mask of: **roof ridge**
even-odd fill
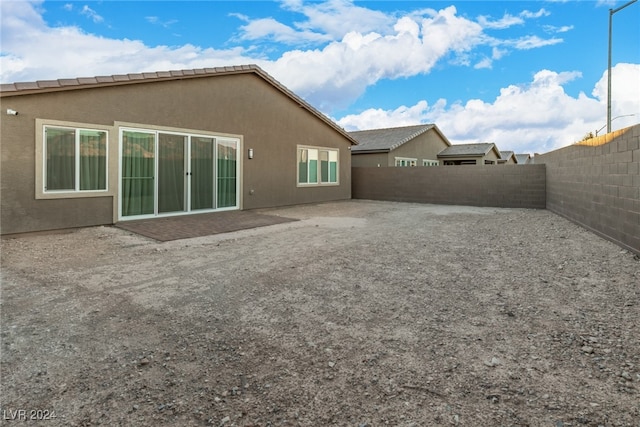
[[[400,126],[381,128],[369,129],[363,130],[349,131],[350,133],[363,132],[368,132],[383,131],[401,129],[405,129],[415,127],[427,127],[434,126],[433,122],[427,124],[420,124],[414,125]]]
[[[406,143],[420,135],[425,132],[429,130],[435,126],[434,124],[424,124],[426,125],[418,126],[414,126],[417,127],[421,127],[422,129],[406,137],[402,140],[399,141],[391,147],[392,150]],[[408,126],[404,129],[411,127],[412,126]]]

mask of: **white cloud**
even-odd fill
[[[501,19],[497,20],[491,20],[490,17],[484,16],[478,17],[478,22],[483,28],[492,29],[505,29],[515,25],[520,25],[524,23],[524,19],[520,17],[513,16],[506,13]]]
[[[301,1],[281,1],[282,5],[285,9],[300,14],[303,19],[289,25],[284,24],[271,17],[252,19],[248,16],[237,14],[232,15],[248,23],[240,28],[240,34],[237,40],[263,41],[275,41],[294,46],[302,46],[310,44],[322,44],[334,40],[342,39],[347,33],[354,31],[364,33],[375,31],[381,31],[385,33],[390,30],[395,21],[393,17],[377,11],[356,6],[349,0],[330,0],[323,2],[305,4]]]
[[[505,41],[501,44],[513,47],[520,50],[527,50],[562,43],[563,39],[556,38],[550,39],[543,39],[539,37],[534,35],[535,36],[527,36],[514,40]]]
[[[256,63],[293,91],[300,95],[321,111],[330,112],[350,104],[381,79],[395,79],[427,74],[440,62],[487,69],[514,49],[530,49],[562,42],[561,39],[545,39],[532,35],[515,40],[503,40],[487,37],[480,23],[458,16],[455,7],[415,11],[396,17],[357,7],[350,2],[340,0],[306,5],[298,0],[288,0],[282,5],[300,13],[304,20],[290,27],[270,19],[251,19],[237,15],[246,22],[244,36],[258,40],[270,37],[282,41],[303,35],[308,42],[323,42],[317,49],[291,50],[274,59],[258,56],[242,47],[223,49],[204,48],[187,44],[179,47],[149,46],[138,40],[116,40],[89,34],[76,27],[49,27],[42,19],[41,2],[0,1],[2,46],[0,58],[0,79],[4,82],[114,74]],[[574,98],[565,93],[562,85],[580,77],[576,74],[541,71],[526,85],[508,86],[491,102],[476,100],[450,105],[443,99],[430,106],[424,101],[389,111],[373,109],[356,116],[344,117],[338,121],[345,127],[364,129],[381,125],[395,126],[434,121],[453,142],[495,141],[502,150],[526,151],[544,151],[571,143],[601,126],[606,118],[606,74],[595,86],[591,97],[581,94]],[[619,64],[614,68],[613,117],[639,112],[638,64]],[[614,125],[622,126],[640,117],[619,118]],[[529,15],[543,15],[540,11]]]
[[[483,41],[479,24],[456,16],[456,7],[449,7],[440,11],[430,11],[431,15],[423,18],[420,22],[408,17],[401,18],[395,23],[392,34],[362,33],[354,31],[345,35],[342,40],[331,42],[321,49],[307,50],[293,50],[285,53],[275,61],[263,63],[263,67],[288,87],[323,110],[346,106],[363,93],[367,87],[382,79],[394,79],[428,73],[438,61],[452,52],[462,55]]]
[[[88,6],[84,5],[80,13],[90,18],[94,23],[99,23],[104,21],[103,17],[98,14]]]
[[[621,63],[612,68],[611,91],[612,119],[619,116],[625,116],[612,121],[612,128],[616,129],[640,122],[640,64],[635,64]],[[605,71],[602,76],[593,89],[592,95],[605,103],[607,99],[607,84],[608,86],[607,72]]]
[[[511,41],[497,49],[500,41],[486,37],[480,24],[459,16],[454,5],[438,11],[431,9],[414,11],[398,18],[356,6],[347,0],[329,0],[328,2],[304,4],[298,1],[287,1],[282,5],[302,14],[304,20],[291,27],[269,18],[250,20],[246,16],[234,15],[245,22],[243,36],[251,39],[290,42],[294,40],[322,43],[322,48],[289,51],[274,59],[266,59],[253,45],[250,52],[241,47],[221,50],[185,45],[180,47],[148,46],[141,41],[109,39],[86,33],[78,27],[47,27],[34,7],[38,3],[19,2],[1,2],[3,39],[0,78],[5,82],[163,70],[169,68],[196,68],[202,66],[257,63],[288,87],[322,110],[330,111],[347,106],[378,80],[403,78],[428,73],[441,60],[459,66],[490,67],[512,48],[532,48],[550,42],[538,39]],[[477,47],[493,47],[490,61],[488,53],[474,52]],[[157,16],[149,16],[148,22],[161,23]],[[49,46],[65,47],[51,50]],[[332,40],[337,33],[341,38]]]
[[[506,14],[501,18],[497,20],[492,20],[489,16],[478,16],[478,22],[483,28],[492,29],[506,29],[516,25],[521,25],[525,23],[525,19],[533,19],[551,15],[550,13],[544,9],[540,9],[538,12],[531,12],[527,10],[522,12],[517,16]]]
[[[525,85],[512,85],[502,89],[493,102],[486,102],[476,99],[447,106],[446,100],[440,99],[431,107],[423,100],[410,107],[403,106],[393,110],[370,109],[358,115],[349,115],[337,120],[338,124],[349,130],[357,130],[429,123],[436,123],[452,143],[495,142],[501,150],[511,150],[521,153],[545,152],[568,145],[580,140],[589,132],[594,132],[606,123],[606,74],[595,84],[592,98],[581,92],[576,98],[568,95],[562,86],[582,76],[577,72],[557,72],[542,70],[535,74],[532,81]],[[613,129],[619,129],[639,122],[640,116],[640,64],[619,64],[612,70],[612,78],[617,84],[612,86],[612,116],[636,114],[630,117],[621,117],[612,124]]]
[[[427,101],[422,100],[412,107],[401,106],[392,111],[388,111],[380,109],[369,109],[358,115],[348,115],[336,121],[347,130],[362,130],[383,128],[407,126],[417,124],[423,121],[425,117],[425,113],[428,109]]]
[[[178,20],[174,19],[166,20],[168,21],[161,21],[159,17],[157,16],[146,16],[145,19],[148,22],[155,25],[159,25],[165,28],[169,28],[170,27],[174,24],[178,22]]]
[[[492,59],[496,60],[500,59],[508,53],[508,51],[506,50],[500,49],[496,47],[495,46],[492,50]]]
[[[374,31],[386,33],[385,29],[390,30],[395,21],[394,17],[378,11],[357,6],[348,0],[329,0],[322,2],[312,2],[304,5],[300,2],[284,2],[288,9],[303,14],[306,20],[295,23],[297,28],[308,31],[319,32],[329,35],[334,40],[343,38],[346,33],[353,31],[364,33]]]
[[[137,40],[116,40],[89,34],[76,27],[47,27],[36,4],[20,1],[0,1],[1,15],[2,54],[0,58],[0,81],[5,82],[30,81],[42,79],[65,78],[190,68],[197,68],[250,63],[256,61],[245,55],[244,49],[239,47],[225,50],[205,49],[188,44],[177,48],[162,46],[150,47]],[[52,49],[51,46],[65,47]]]
[[[548,33],[563,33],[568,32],[574,29],[574,25],[568,25],[559,27],[548,25],[544,25],[546,26],[543,26],[544,31]]]
[[[520,16],[527,19],[534,19],[542,17],[549,16],[551,12],[549,12],[543,8],[536,12],[533,12],[526,10],[520,13]]]
[[[258,40],[265,41],[265,40],[292,45],[305,45],[311,42],[316,43],[325,42],[331,40],[329,36],[311,31],[299,31],[289,26],[283,24],[271,18],[265,18],[248,21],[247,25],[241,26],[242,33],[237,40]]]
[[[475,64],[474,67],[476,69],[491,69],[492,67],[493,61],[489,58],[485,57]]]

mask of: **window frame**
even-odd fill
[[[422,166],[424,167],[439,166],[440,164],[438,160],[424,159],[422,161]]]
[[[397,157],[394,158],[394,163],[395,167],[416,167],[417,165],[417,158]],[[403,163],[409,163],[407,164],[401,164]]]
[[[56,199],[102,197],[114,195],[113,176],[113,168],[111,164],[113,157],[113,127],[93,124],[52,120],[36,119],[35,194],[35,199]],[[47,190],[47,163],[46,159],[47,153],[46,128],[74,130],[75,134],[74,161],[76,166],[75,181],[75,189]],[[105,189],[80,190],[79,173],[79,136],[81,131],[104,132],[106,137],[105,144]]]
[[[296,150],[296,187],[336,186],[340,185],[340,149],[338,148],[316,146],[304,145],[297,145]],[[300,167],[303,150],[308,152],[311,150],[316,151],[316,156],[315,181],[310,182],[311,172],[309,167],[307,166],[307,182],[300,182],[300,175],[301,171]],[[327,181],[323,181],[322,153],[327,153]],[[335,163],[335,180],[332,180],[332,171],[331,167],[332,163]],[[335,162],[330,159],[332,152],[335,156]],[[308,165],[310,158],[307,154],[307,165]]]
[[[118,190],[115,200],[116,206],[114,210],[118,221],[125,221],[149,218],[158,218],[174,216],[198,214],[208,212],[217,212],[243,209],[243,196],[242,192],[243,182],[243,163],[242,155],[244,144],[243,136],[239,135],[217,132],[211,132],[186,128],[178,128],[134,123],[124,122],[115,122],[117,147],[116,157],[118,161],[116,182],[115,186]],[[215,180],[214,208],[196,209],[191,209],[191,186],[184,186],[188,194],[185,199],[185,210],[181,211],[165,213],[159,213],[157,207],[157,179],[154,185],[154,214],[122,215],[122,200],[123,196],[122,181],[122,170],[123,166],[122,155],[123,146],[122,139],[124,132],[136,132],[154,134],[154,147],[157,147],[159,134],[163,134],[184,136],[190,144],[193,137],[211,139],[214,146],[214,176]],[[236,167],[235,198],[236,202],[234,206],[219,207],[218,196],[218,156],[219,144],[232,143],[236,145]],[[192,164],[186,160],[191,156],[185,152],[185,171],[192,174]],[[158,152],[154,152],[154,165],[156,165]],[[159,173],[155,169],[154,174]]]

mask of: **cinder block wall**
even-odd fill
[[[547,209],[565,217],[636,253],[640,253],[640,124],[534,157],[535,164],[546,164],[547,196]]]
[[[496,207],[536,208],[544,209],[546,205],[545,172],[545,165],[511,165],[477,166],[462,166],[414,167],[352,167],[352,197],[358,199],[369,199],[408,202]]]

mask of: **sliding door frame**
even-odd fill
[[[117,216],[117,221],[122,221],[213,212],[219,211],[242,210],[242,153],[243,141],[242,136],[218,133],[211,133],[191,130],[127,124],[119,124],[118,129],[118,195],[115,201]],[[137,132],[149,134],[154,134],[153,165],[153,199],[154,210],[153,214],[124,215],[123,208],[123,175],[124,151],[123,136],[125,132]],[[160,134],[176,135],[185,137],[184,142],[184,172],[183,183],[184,193],[183,210],[179,211],[160,213],[158,205],[158,190],[159,156],[158,151]],[[192,209],[192,196],[191,191],[193,183],[192,166],[192,138],[210,139],[213,146],[213,160],[212,171],[214,181],[212,185],[213,208]],[[227,144],[235,147],[235,205],[219,207],[220,203],[219,194],[220,189],[219,180],[219,148],[220,144]]]

